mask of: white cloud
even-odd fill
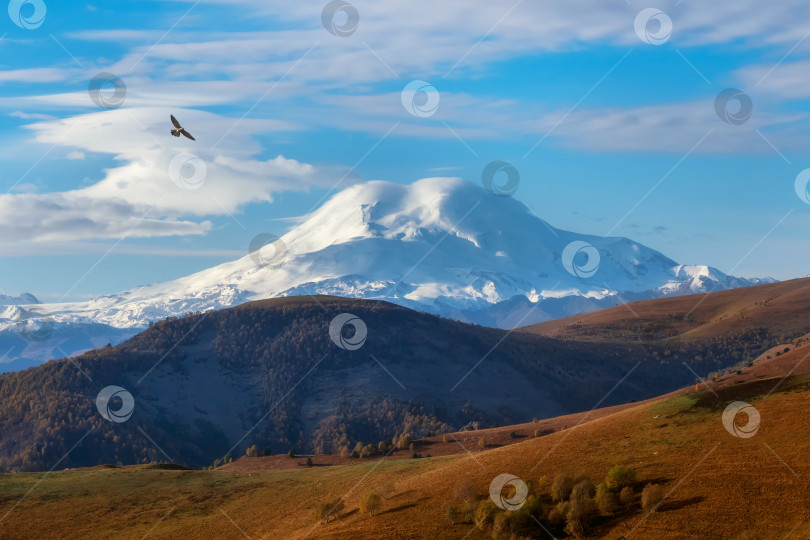
[[[62,82],[69,79],[71,76],[75,76],[76,70],[67,70],[56,68],[28,68],[30,69],[7,70],[0,70],[0,84],[13,82],[14,83],[45,83]]]
[[[749,66],[738,71],[735,75],[740,81],[743,88],[762,98],[781,98],[793,100],[810,98],[810,88],[807,83],[810,76],[810,59],[791,62],[786,62],[779,64]]]
[[[57,118],[51,115],[35,113],[27,113],[20,111],[16,111],[9,113],[9,117],[10,116],[28,120],[53,120]]]
[[[68,156],[77,157],[87,151],[112,155],[119,164],[105,171],[104,178],[89,186],[63,192],[35,194],[9,194],[0,196],[0,236],[7,240],[64,241],[95,238],[144,237],[206,234],[213,225],[208,221],[194,221],[187,219],[236,213],[245,205],[252,202],[271,202],[273,193],[288,190],[306,190],[314,186],[330,186],[343,175],[340,169],[310,165],[280,156],[267,160],[258,160],[253,157],[262,150],[250,136],[284,125],[269,121],[227,118],[209,113],[179,109],[172,111],[197,138],[196,142],[170,136],[169,110],[123,108],[30,125],[38,143],[74,149]],[[207,173],[199,189],[185,190],[170,177],[169,164],[177,154],[194,153],[204,162]]]
[[[80,151],[72,151],[67,154],[66,158],[69,160],[84,160],[86,157],[85,153]]]

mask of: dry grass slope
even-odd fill
[[[82,469],[44,474],[0,475],[0,535],[4,538],[56,537],[73,538],[142,537],[157,538],[244,538],[310,538],[491,538],[490,534],[464,524],[451,525],[444,512],[460,481],[470,481],[478,497],[486,497],[490,480],[506,471],[530,482],[559,473],[586,474],[599,480],[612,465],[634,466],[641,482],[660,482],[667,497],[657,512],[648,515],[636,506],[607,520],[590,534],[594,538],[680,539],[685,538],[723,539],[754,531],[761,539],[782,538],[792,531],[791,539],[810,538],[808,483],[810,476],[810,432],[797,428],[810,402],[810,376],[794,374],[769,395],[781,378],[754,379],[738,383],[734,382],[599,414],[578,425],[536,438],[524,438],[505,446],[422,459],[365,460],[359,464],[278,470],[183,471],[140,467]],[[759,410],[763,423],[754,437],[746,439],[731,437],[720,420],[727,403],[737,400],[749,401]],[[389,484],[395,488],[374,518],[357,510],[362,496],[372,490],[382,491]],[[341,517],[326,524],[314,521],[313,512],[319,504],[345,497],[345,511]],[[509,427],[490,434],[494,441]],[[15,508],[18,498],[27,495]]]

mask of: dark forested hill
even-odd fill
[[[20,372],[0,375],[0,470],[38,470],[99,464],[172,461],[192,466],[206,465],[228,453],[241,456],[250,445],[277,453],[290,450],[333,452],[406,434],[416,437],[476,425],[484,427],[514,423],[651,397],[694,382],[694,372],[703,375],[756,354],[774,343],[771,336],[754,334],[709,345],[658,345],[564,341],[522,331],[509,332],[456,322],[382,302],[328,297],[295,297],[249,303],[235,308],[162,321],[119,346],[94,350],[76,358],[55,361]],[[357,318],[330,331],[330,326],[344,312]],[[367,338],[354,334],[357,322],[361,332],[367,328]]]

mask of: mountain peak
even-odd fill
[[[627,301],[747,286],[758,281],[734,278],[707,266],[681,266],[658,251],[627,238],[594,236],[556,229],[532,213],[524,204],[514,198],[496,196],[478,185],[459,178],[425,178],[406,185],[376,180],[350,186],[334,195],[281,238],[285,244],[284,257],[269,264],[257,264],[255,253],[173,281],[137,288],[85,302],[43,306],[57,324],[69,324],[108,325],[115,329],[144,327],[148,322],[192,312],[218,309],[266,298],[319,294],[384,300],[414,309],[493,326],[512,327],[585,312]],[[0,330],[15,322],[0,314]]]
[[[437,177],[422,179],[407,185],[384,181],[372,181],[351,186],[334,195],[321,207],[312,213],[305,222],[284,237],[289,247],[296,245],[303,251],[311,251],[363,238],[379,238],[414,241],[424,237],[447,232],[464,236],[476,245],[476,238],[490,229],[492,214],[530,213],[525,206],[514,200],[492,196],[478,186],[460,178]],[[482,223],[477,214],[483,214],[487,223]]]
[[[0,294],[0,305],[21,305],[40,304],[39,300],[32,294],[28,293],[23,293],[17,296],[13,296],[2,294]]]

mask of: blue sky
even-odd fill
[[[810,70],[810,6],[799,0],[769,5],[747,1],[710,5],[694,2],[430,2],[423,0],[355,3],[334,15],[339,28],[352,6],[360,17],[355,32],[334,36],[321,23],[326,2],[287,3],[227,0],[78,3],[43,1],[45,19],[37,26],[34,1],[21,5],[23,29],[9,15],[0,22],[0,161],[0,293],[31,292],[45,300],[78,299],[178,277],[244,255],[252,238],[261,232],[283,233],[327,195],[356,181],[383,179],[405,184],[429,176],[459,176],[478,184],[483,166],[496,159],[511,162],[522,175],[517,197],[554,226],[583,233],[629,236],[685,264],[707,264],[736,275],[787,278],[810,275],[810,208],[793,189],[797,174],[809,167],[807,122]],[[400,91],[412,80],[425,80],[436,89],[441,100],[434,115],[417,118],[403,108]],[[126,85],[126,97],[119,108],[100,108],[88,95],[88,84],[99,73],[111,73]],[[751,98],[751,116],[737,126],[724,122],[715,111],[715,97],[727,88],[737,88]],[[193,151],[207,166],[201,188],[190,190],[172,181],[168,169],[175,156]],[[672,22],[672,33],[663,36],[656,18],[635,32],[640,11],[653,7]],[[176,114],[197,138],[197,143],[169,136],[168,113]]]

